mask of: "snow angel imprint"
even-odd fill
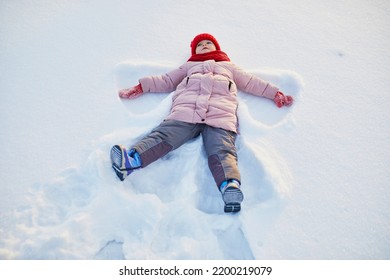
[[[128,148],[122,145],[112,146],[111,153],[112,166],[118,177],[122,181],[136,169],[144,168],[193,138],[201,135],[208,159],[208,165],[225,204],[224,212],[239,212],[244,197],[241,188],[241,178],[237,163],[237,154],[235,143],[238,128],[237,109],[237,90],[273,100],[278,107],[287,106],[293,104],[293,97],[284,95],[276,86],[244,71],[231,62],[227,54],[222,51],[216,38],[209,34],[204,33],[196,36],[191,43],[191,55],[187,62],[178,68],[164,75],[144,77],[139,80],[139,84],[131,88],[119,90],[120,98],[135,98],[146,92],[164,92],[169,93],[174,91],[170,113],[161,124],[152,130],[150,134]]]

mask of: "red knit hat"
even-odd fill
[[[220,46],[218,42],[215,37],[210,34],[206,33],[202,33],[202,34],[197,35],[192,41],[190,45],[192,54],[193,56],[196,52],[196,48],[198,43],[204,40],[208,40],[212,41],[216,48],[216,50],[220,50]]]

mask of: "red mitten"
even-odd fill
[[[283,106],[291,106],[293,102],[294,101],[292,96],[285,96],[282,92],[278,91],[273,100],[277,106],[277,107],[281,108]]]
[[[122,98],[126,98],[131,99],[137,98],[139,96],[143,93],[143,90],[141,84],[137,84],[139,85],[129,88],[120,90],[119,92],[119,96]]]

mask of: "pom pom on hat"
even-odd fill
[[[190,45],[192,54],[193,55],[195,54],[197,45],[198,43],[204,40],[208,40],[212,41],[216,48],[216,50],[220,50],[220,46],[218,42],[215,37],[210,34],[206,33],[202,33],[202,34],[197,35],[192,41]]]

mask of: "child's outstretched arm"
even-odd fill
[[[248,73],[244,71],[239,67],[235,66],[234,71],[234,80],[237,85],[238,89],[243,91],[254,95],[264,97],[273,100],[277,107],[281,108],[283,106],[291,106],[293,103],[293,97],[284,95],[278,88],[278,87],[252,74]]]
[[[119,91],[119,96],[122,98],[127,98],[131,99],[135,98],[139,96],[145,92],[164,92],[166,93],[174,91],[179,83],[181,82],[186,75],[186,69],[184,65],[177,69],[160,76],[150,76],[139,79],[139,84],[131,88],[123,89]]]

